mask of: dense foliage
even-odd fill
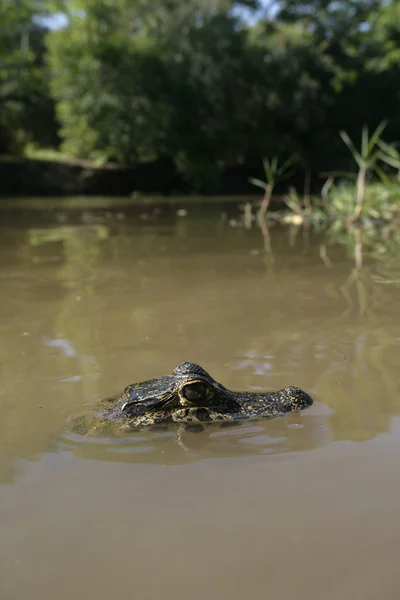
[[[264,2],[223,0],[60,0],[51,2],[36,0],[1,0],[0,17],[0,152],[21,152],[27,143],[57,147],[72,157],[106,160],[129,164],[167,157],[196,185],[212,187],[222,165],[257,164],[263,156],[297,157],[304,169],[314,173],[346,167],[347,156],[337,132],[344,129],[352,139],[358,137],[363,125],[375,128],[384,118],[388,123],[385,135],[389,142],[400,138],[400,0],[281,0],[273,3],[269,13]]]

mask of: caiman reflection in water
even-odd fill
[[[183,362],[171,374],[127,386],[123,393],[104,400],[100,414],[90,430],[104,429],[110,422],[116,424],[117,428],[126,429],[140,428],[171,423],[194,425],[211,422],[238,421],[253,419],[278,417],[291,412],[301,410],[311,405],[313,401],[309,395],[298,387],[291,386],[275,392],[264,393],[246,392],[232,392],[216,381],[200,366],[190,362]]]

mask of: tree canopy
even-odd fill
[[[314,172],[341,167],[345,159],[338,131],[342,129],[357,137],[363,125],[376,126],[383,118],[388,121],[387,135],[394,141],[400,135],[400,0],[278,0],[272,11],[265,10],[265,2],[224,0],[60,0],[49,2],[37,0],[2,0],[0,16],[0,152],[19,152],[27,142],[61,148],[66,154],[77,158],[111,160],[126,165],[168,157],[195,186],[212,187],[223,165],[254,164],[264,156],[298,156],[303,165]]]

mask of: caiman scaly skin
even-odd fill
[[[216,381],[202,367],[190,362],[183,362],[170,374],[146,381],[128,385],[122,393],[104,400],[100,417],[102,421],[111,421],[119,424],[124,428],[146,427],[165,423],[186,423],[190,424],[278,417],[293,411],[298,411],[310,406],[313,402],[312,398],[300,388],[292,386],[273,392],[256,393],[252,392],[231,391]]]

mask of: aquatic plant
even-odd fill
[[[325,201],[328,216],[338,219],[346,219],[349,225],[353,224],[363,216],[368,220],[374,219],[391,220],[399,212],[400,189],[400,154],[394,146],[385,142],[381,137],[386,127],[386,122],[382,121],[370,136],[368,126],[362,127],[360,151],[353,142],[345,131],[341,131],[340,135],[343,141],[349,149],[357,166],[357,172],[336,172],[328,173],[328,178],[322,190],[322,195]],[[393,177],[393,173],[388,174],[387,170],[393,168],[397,170],[396,176]],[[338,184],[334,184],[336,179],[340,180]],[[356,183],[345,182],[351,180]]]
[[[264,195],[258,214],[258,218],[262,219],[265,215],[271,200],[272,194],[276,184],[291,176],[294,172],[290,170],[294,162],[294,157],[291,157],[280,165],[278,158],[275,157],[270,160],[265,158],[263,160],[263,165],[266,181],[255,178],[249,178],[249,182],[258,187],[264,190]]]

